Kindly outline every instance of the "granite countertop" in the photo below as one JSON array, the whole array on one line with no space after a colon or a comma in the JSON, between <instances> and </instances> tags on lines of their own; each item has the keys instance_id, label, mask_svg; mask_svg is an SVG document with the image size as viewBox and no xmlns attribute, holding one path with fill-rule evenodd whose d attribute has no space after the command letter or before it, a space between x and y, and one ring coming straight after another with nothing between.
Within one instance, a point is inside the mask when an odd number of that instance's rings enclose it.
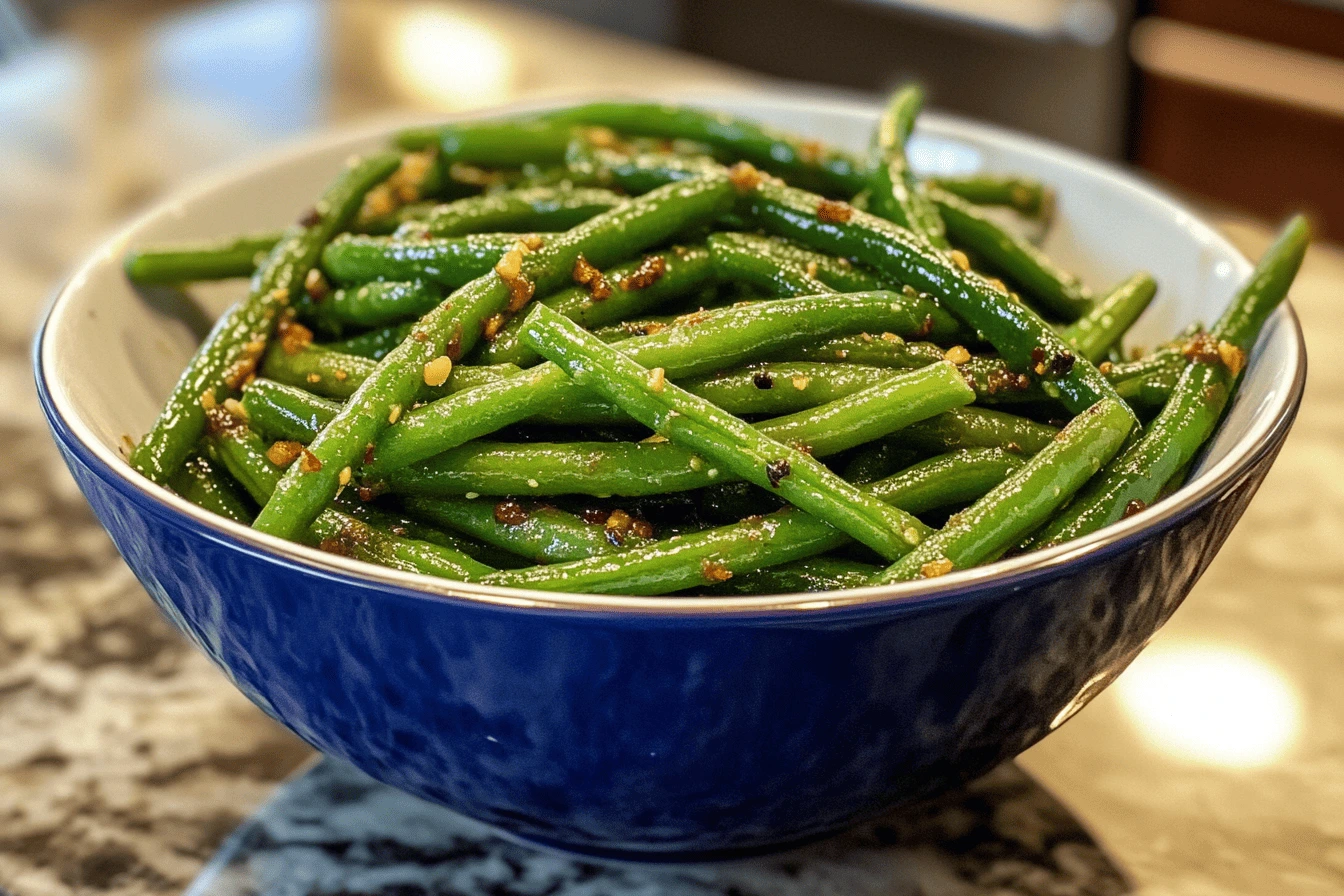
<instances>
[{"instance_id":1,"label":"granite countertop","mask_svg":"<svg viewBox=\"0 0 1344 896\"><path fill-rule=\"evenodd\" d=\"M0 474L0 889L27 896L76 893L163 894L181 892L237 826L312 756L310 750L255 709L163 622L91 516L56 455L33 399L27 347L39 309L59 276L111 224L196 171L312 128L395 108L448 109L468 99L428 91L389 56L367 53L371 38L410 49L422 6L344 2L273 7L265 23L207 21L223 38L202 44L202 19L172 19L146 32L135 19L91 4L65 44L44 48L0 77L0 270L7 288L0 314L0 435L8 449ZM1344 251L1314 247L1293 295L1314 363L1300 419L1259 497L1191 597L1131 670L1084 712L1011 765L920 817L854 832L804 857L676 879L655 871L597 872L592 892L714 892L1137 893L1206 896L1344 892L1344 551L1344 408L1344 382L1328 350L1344 332ZM594 59L591 33L502 7L452 3L443 8L474 23L512 64L475 94L493 100L603 86L614 63L626 74L622 89L751 82L745 74L619 40ZM294 824L313 800L343 794L394 819L420 811L340 766L325 762L283 791L212 868L208 893L246 893L300 854L366 856L398 833L351 827L351 810L334 811L319 831L296 836ZM475 844L469 878L481 892L560 892L573 867L530 858L540 877L497 878L522 848L433 809L431 824ZM183 60L214 52L227 62L240 53L260 54L258 81L224 97L207 94L209 65L197 70ZM1216 220L1249 255L1269 241L1265 224L1222 216ZM878 845L901 864L862 879L836 870L867 862ZM782 866L831 869L812 889L785 886ZM280 83L300 110L280 120L262 87ZM307 47L280 67L265 41ZM462 883L450 874L434 885L451 892Z\"/></svg>"}]
</instances>

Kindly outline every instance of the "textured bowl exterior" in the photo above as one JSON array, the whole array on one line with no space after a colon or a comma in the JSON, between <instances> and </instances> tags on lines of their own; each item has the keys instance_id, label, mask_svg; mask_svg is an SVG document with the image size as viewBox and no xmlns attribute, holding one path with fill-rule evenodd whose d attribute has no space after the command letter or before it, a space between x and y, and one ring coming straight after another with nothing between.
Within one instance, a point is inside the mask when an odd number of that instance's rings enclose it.
<instances>
[{"instance_id":1,"label":"textured bowl exterior","mask_svg":"<svg viewBox=\"0 0 1344 896\"><path fill-rule=\"evenodd\" d=\"M178 297L161 302L128 289L117 261L128 241L197 237L264 225L304 202L346 155L382 138L372 133L324 139L216 179L155 209L95 253L61 291L35 344L35 370L42 407L73 475L125 559L158 605L255 703L309 742L388 783L528 838L593 853L666 858L770 848L814 837L900 803L935 794L1018 754L1076 712L1121 671L1180 603L1221 546L1267 472L1291 425L1305 382L1305 351L1291 308L1280 309L1262 337L1225 423L1183 490L1140 515L1073 544L928 582L823 595L693 600L528 595L397 573L277 541L204 513L134 475L114 454L120 433L142 431L198 339ZM1154 266L1168 298L1144 316L1142 340L1212 316L1250 268L1232 247L1179 206L1121 172L1020 136L935 117L921 136L924 169L957 172L983 165L1036 175L1060 186L1061 220L1046 248L1067 263L1087 265L1091 280L1113 282L1137 259ZM871 108L753 93L712 103L861 147L873 121ZM204 322L233 298L212 293Z\"/></svg>"},{"instance_id":2,"label":"textured bowl exterior","mask_svg":"<svg viewBox=\"0 0 1344 896\"><path fill-rule=\"evenodd\" d=\"M380 780L528 838L591 853L669 857L761 849L819 835L906 801L933 795L1018 754L1065 720L1122 670L1183 599L1218 550L1262 480L1288 431L1285 424L1241 476L1201 505L1124 545L1091 554L1026 581L977 585L940 598L785 614L657 616L508 607L435 596L318 572L219 534L136 490L76 442L53 414L52 427L74 477L131 568L170 620L200 646L256 704L322 751L345 759Z\"/></svg>"}]
</instances>

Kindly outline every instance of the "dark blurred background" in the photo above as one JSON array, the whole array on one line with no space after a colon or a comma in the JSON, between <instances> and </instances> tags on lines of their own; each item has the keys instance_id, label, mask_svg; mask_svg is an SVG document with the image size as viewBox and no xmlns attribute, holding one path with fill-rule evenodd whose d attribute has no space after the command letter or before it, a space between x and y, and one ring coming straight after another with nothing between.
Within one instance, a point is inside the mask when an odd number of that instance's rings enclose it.
<instances>
[{"instance_id":1,"label":"dark blurred background","mask_svg":"<svg viewBox=\"0 0 1344 896\"><path fill-rule=\"evenodd\" d=\"M12 126L56 88L36 74L16 75L44 36L95 51L102 59L94 102L134 106L138 99L118 85L131 69L159 79L159 92L182 115L230 109L260 134L279 135L358 112L409 106L455 110L554 87L591 88L595 81L619 90L650 81L626 63L601 66L610 50L573 30L564 20L723 62L738 70L878 94L906 78L925 83L934 107L1036 133L1104 157L1131 162L1197 197L1272 220L1297 207L1312 211L1325 235L1344 238L1344 0L885 0L537 0L523 5L544 18L498 4L249 0L218 4L104 0L0 0L0 50L12 65L0 68L0 108ZM554 32L557 45L571 48L550 58L552 86L532 49L502 61L490 42L507 36L510 27ZM638 59L638 44L627 44L621 59ZM404 58L387 62L389 40ZM575 66L590 73L586 80L562 70Z\"/></svg>"}]
</instances>

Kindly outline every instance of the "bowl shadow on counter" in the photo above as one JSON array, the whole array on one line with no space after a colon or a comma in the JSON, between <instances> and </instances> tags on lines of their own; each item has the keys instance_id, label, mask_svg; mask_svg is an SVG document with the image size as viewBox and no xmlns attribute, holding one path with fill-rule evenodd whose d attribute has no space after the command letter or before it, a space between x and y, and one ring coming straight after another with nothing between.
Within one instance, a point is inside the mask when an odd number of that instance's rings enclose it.
<instances>
[{"instance_id":1,"label":"bowl shadow on counter","mask_svg":"<svg viewBox=\"0 0 1344 896\"><path fill-rule=\"evenodd\" d=\"M861 893L932 896L1011 892L1111 896L1133 891L1132 881L1067 808L1012 762L1003 764L984 777L940 797L785 852L688 864L631 863L567 854L519 841L490 827L378 783L343 762L324 758L282 786L276 795L230 837L188 890L186 896L237 896L244 893L282 892L301 884L311 893L486 894L543 893L565 896L591 893L696 896L769 893L773 896L849 896Z\"/></svg>"}]
</instances>

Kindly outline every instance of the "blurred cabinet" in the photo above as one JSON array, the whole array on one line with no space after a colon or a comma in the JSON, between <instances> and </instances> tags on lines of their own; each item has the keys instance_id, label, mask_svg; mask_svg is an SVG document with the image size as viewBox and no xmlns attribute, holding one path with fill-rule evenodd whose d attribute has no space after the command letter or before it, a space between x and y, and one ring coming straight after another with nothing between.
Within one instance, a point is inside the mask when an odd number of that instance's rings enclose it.
<instances>
[{"instance_id":1,"label":"blurred cabinet","mask_svg":"<svg viewBox=\"0 0 1344 896\"><path fill-rule=\"evenodd\" d=\"M1344 4L1335 0L1155 0L1149 14L1137 21L1130 42L1139 74L1133 149L1134 161L1164 179L1195 193L1273 220L1301 208L1313 215L1323 235L1344 240Z\"/></svg>"},{"instance_id":2,"label":"blurred cabinet","mask_svg":"<svg viewBox=\"0 0 1344 896\"><path fill-rule=\"evenodd\" d=\"M1125 150L1129 72L1125 41L1132 10L1129 0L731 0L679 0L679 42L684 48L766 73L867 91L884 91L901 81L915 78L926 86L932 106L1038 134L1101 156L1119 158Z\"/></svg>"}]
</instances>

